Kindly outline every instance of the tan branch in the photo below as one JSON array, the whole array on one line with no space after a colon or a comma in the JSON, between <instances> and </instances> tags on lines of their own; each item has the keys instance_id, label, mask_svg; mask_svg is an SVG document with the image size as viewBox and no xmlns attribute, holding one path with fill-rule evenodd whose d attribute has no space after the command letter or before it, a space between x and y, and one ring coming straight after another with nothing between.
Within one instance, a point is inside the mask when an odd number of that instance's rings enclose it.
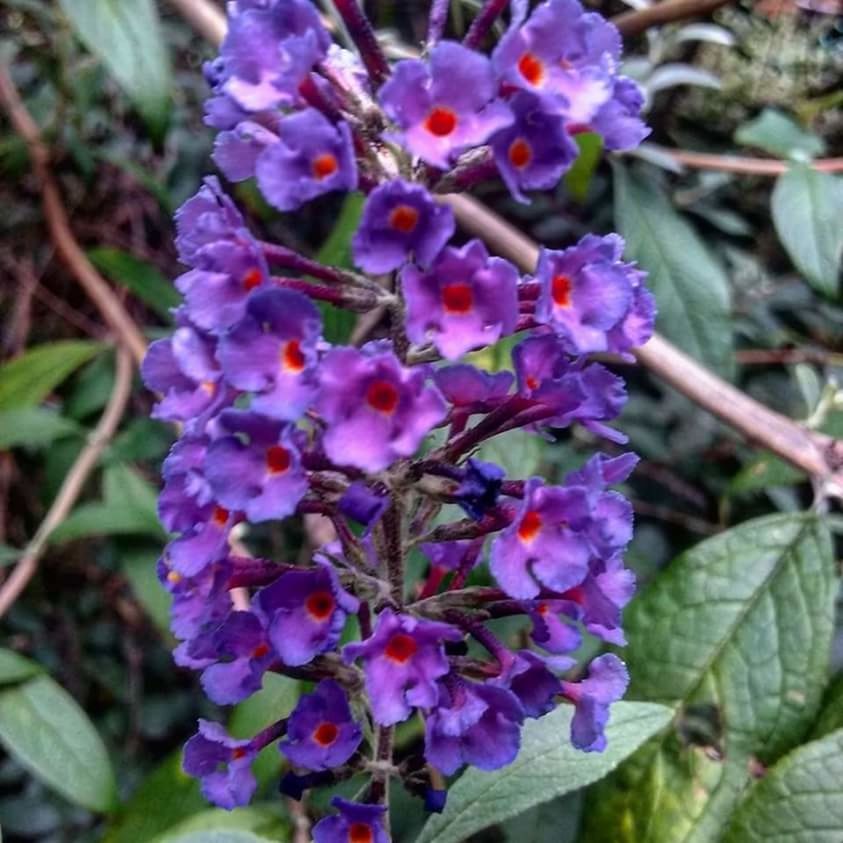
<instances>
[{"instance_id":1,"label":"tan branch","mask_svg":"<svg viewBox=\"0 0 843 843\"><path fill-rule=\"evenodd\" d=\"M623 36L635 36L654 26L695 17L703 17L729 2L729 0L666 0L646 8L622 13L611 18Z\"/></svg>"},{"instance_id":2,"label":"tan branch","mask_svg":"<svg viewBox=\"0 0 843 843\"><path fill-rule=\"evenodd\" d=\"M97 425L89 436L85 446L78 456L64 480L44 519L9 577L0 588L0 618L8 611L37 571L41 557L52 533L70 513L97 462L118 428L130 396L134 369L131 355L125 347L118 346L115 380L109 400Z\"/></svg>"},{"instance_id":3,"label":"tan branch","mask_svg":"<svg viewBox=\"0 0 843 843\"><path fill-rule=\"evenodd\" d=\"M791 165L789 161L722 154L705 153L652 145L659 151L671 157L678 163L691 168L750 175L777 176L787 172ZM843 172L843 158L818 159L808 162L810 166L818 171L831 173Z\"/></svg>"},{"instance_id":4,"label":"tan branch","mask_svg":"<svg viewBox=\"0 0 843 843\"><path fill-rule=\"evenodd\" d=\"M73 235L57 183L50 168L48 150L42 139L40 131L22 101L12 81L8 67L0 64L0 102L6 111L13 126L26 143L42 196L44 214L56 251L76 279L96 305L118 341L127 346L138 363L143 359L146 347L145 339L109 285L96 270L90 262Z\"/></svg>"}]
</instances>

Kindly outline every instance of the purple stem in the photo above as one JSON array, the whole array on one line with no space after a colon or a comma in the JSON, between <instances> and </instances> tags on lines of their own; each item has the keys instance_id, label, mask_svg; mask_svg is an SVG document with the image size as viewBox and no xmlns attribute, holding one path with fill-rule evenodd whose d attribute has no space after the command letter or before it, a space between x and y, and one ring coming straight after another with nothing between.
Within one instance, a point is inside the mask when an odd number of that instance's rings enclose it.
<instances>
[{"instance_id":1,"label":"purple stem","mask_svg":"<svg viewBox=\"0 0 843 843\"><path fill-rule=\"evenodd\" d=\"M321 280L339 284L348 283L348 277L339 269L321 264L281 245L262 241L260 245L264 255L268 262L273 265L300 272Z\"/></svg>"},{"instance_id":2,"label":"purple stem","mask_svg":"<svg viewBox=\"0 0 843 843\"><path fill-rule=\"evenodd\" d=\"M287 729L287 719L286 718L272 724L261 731L252 738L251 742L254 747L260 750L277 740L285 734Z\"/></svg>"},{"instance_id":3,"label":"purple stem","mask_svg":"<svg viewBox=\"0 0 843 843\"><path fill-rule=\"evenodd\" d=\"M477 48L480 44L498 17L508 4L508 0L488 0L473 21L463 41L464 46L471 48Z\"/></svg>"},{"instance_id":4,"label":"purple stem","mask_svg":"<svg viewBox=\"0 0 843 843\"><path fill-rule=\"evenodd\" d=\"M298 568L294 565L274 562L257 558L230 556L229 560L232 566L232 573L227 584L228 589L243 587L259 587L271 583L284 573Z\"/></svg>"},{"instance_id":5,"label":"purple stem","mask_svg":"<svg viewBox=\"0 0 843 843\"><path fill-rule=\"evenodd\" d=\"M496 433L508 422L519 413L531 406L530 400L518 395L513 395L499 407L490 413L486 417L445 447L445 460L452 461L478 444Z\"/></svg>"},{"instance_id":6,"label":"purple stem","mask_svg":"<svg viewBox=\"0 0 843 843\"><path fill-rule=\"evenodd\" d=\"M447 19L450 2L450 0L433 0L429 17L428 32L426 44L429 51L442 37Z\"/></svg>"},{"instance_id":7,"label":"purple stem","mask_svg":"<svg viewBox=\"0 0 843 843\"><path fill-rule=\"evenodd\" d=\"M371 24L359 4L357 0L334 0L333 4L342 18L350 36L358 48L362 60L375 88L379 87L389 75L390 71L388 62L378 42Z\"/></svg>"},{"instance_id":8,"label":"purple stem","mask_svg":"<svg viewBox=\"0 0 843 843\"><path fill-rule=\"evenodd\" d=\"M378 302L376 296L370 291L348 288L330 287L316 284L300 279L273 276L272 281L281 288L297 291L302 293L310 298L330 303L337 307L360 312L366 312L377 306Z\"/></svg>"}]
</instances>

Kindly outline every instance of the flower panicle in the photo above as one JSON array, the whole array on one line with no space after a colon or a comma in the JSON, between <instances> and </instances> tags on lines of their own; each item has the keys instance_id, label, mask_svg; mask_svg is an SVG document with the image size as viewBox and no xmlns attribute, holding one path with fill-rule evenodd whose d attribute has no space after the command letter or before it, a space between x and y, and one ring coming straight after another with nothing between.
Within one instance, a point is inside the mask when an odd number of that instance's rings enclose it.
<instances>
[{"instance_id":1,"label":"flower panicle","mask_svg":"<svg viewBox=\"0 0 843 843\"><path fill-rule=\"evenodd\" d=\"M356 189L366 198L350 249L355 270L327 266L289 248L259 240L218 179L211 176L176 213L176 247L186 270L174 283L183 296L172 336L152 343L143 366L145 383L160 396L152 415L180 425L180 437L164 463L159 518L173 535L157 567L161 583L171 594L176 663L200 672L204 692L218 705L235 705L260 689L267 671L314 682L289 715L249 739L232 739L219 724L203 721L185 749L184 770L200 779L206 798L227 809L249 802L257 786L250 766L260 750L274 743L289 766L281 788L291 795L362 772L373 782L361 801L333 800L337 811L314 826L316 843L387 841L387 782L396 775L434 811L444 807L446 777L469 765L492 771L517 757L522 724L564 703L574 706L570 741L583 751L601 751L611 703L624 695L628 676L621 660L608 653L580 666L576 656L585 634L622 646L622 610L635 588L622 556L632 536L632 507L612 486L625 481L636 457L595 455L556 485L537 477L508 479L501 467L476 457L477 447L517 427L540 433L576 424L615 444L626 440L612 425L627 397L622 379L588 356L598 351L626 355L651 335L656 308L642 272L622 259L623 241L616 235L588 235L564 250L543 249L533 275L525 276L478 240L456 244L454 215L435 193L498 175L517 202L555 186L577 158L576 134L598 132L606 149L630 149L646 136L638 87L617 72L621 40L613 26L574 0L546 0L527 15L524 3L513 4L508 27L488 56L478 50L507 4L489 1L463 44L444 38L447 4L434 2L426 54L390 64L356 1L336 4L360 56L336 46L309 0L233 0L221 54L204 68L211 91L204 120L217 131L213 160L231 183L254 178L265 201L282 213ZM245 556L238 542L250 526L311 513L327 515L337 536L303 565ZM386 315L390 333L358 347L327 343L319 304ZM511 371L486 372L463 358L516 334ZM399 758L392 730L418 713L424 721L423 752ZM488 621L513 615L525 619L524 648L513 651L491 633ZM424 555L428 571L420 582L408 577L410 551ZM466 518L433 526L445 503L460 506ZM493 587L466 585L486 565ZM471 638L488 657L467 656Z\"/></svg>"}]
</instances>

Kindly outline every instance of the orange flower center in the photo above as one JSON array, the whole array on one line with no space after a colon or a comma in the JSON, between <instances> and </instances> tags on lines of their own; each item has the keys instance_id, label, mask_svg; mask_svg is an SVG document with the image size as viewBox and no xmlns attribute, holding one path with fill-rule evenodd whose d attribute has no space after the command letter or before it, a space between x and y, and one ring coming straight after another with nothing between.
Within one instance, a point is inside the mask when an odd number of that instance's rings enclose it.
<instances>
[{"instance_id":1,"label":"orange flower center","mask_svg":"<svg viewBox=\"0 0 843 843\"><path fill-rule=\"evenodd\" d=\"M536 537L542 526L542 519L539 513L532 509L525 514L520 523L517 531L520 539L525 542L530 542Z\"/></svg>"},{"instance_id":2,"label":"orange flower center","mask_svg":"<svg viewBox=\"0 0 843 843\"><path fill-rule=\"evenodd\" d=\"M519 169L526 167L532 159L532 150L527 141L523 138L517 138L510 146L508 152L508 157L512 165Z\"/></svg>"},{"instance_id":3,"label":"orange flower center","mask_svg":"<svg viewBox=\"0 0 843 843\"><path fill-rule=\"evenodd\" d=\"M319 724L312 734L314 741L322 747L327 747L332 745L336 740L339 733L339 729L335 724L326 721Z\"/></svg>"},{"instance_id":4,"label":"orange flower center","mask_svg":"<svg viewBox=\"0 0 843 843\"><path fill-rule=\"evenodd\" d=\"M368 388L366 394L366 402L373 408L386 414L392 414L395 410L397 406L399 398L398 391L394 385L386 381L374 381Z\"/></svg>"},{"instance_id":5,"label":"orange flower center","mask_svg":"<svg viewBox=\"0 0 843 843\"><path fill-rule=\"evenodd\" d=\"M282 368L286 371L297 373L301 372L305 367L306 361L301 349L299 340L290 340L283 345L281 353L281 360Z\"/></svg>"},{"instance_id":6,"label":"orange flower center","mask_svg":"<svg viewBox=\"0 0 843 843\"><path fill-rule=\"evenodd\" d=\"M172 570L167 573L166 578L171 584L178 584L184 578L177 572Z\"/></svg>"},{"instance_id":7,"label":"orange flower center","mask_svg":"<svg viewBox=\"0 0 843 843\"><path fill-rule=\"evenodd\" d=\"M568 276L560 274L553 277L552 282L551 293L553 300L557 306L564 308L570 308L572 304L571 291L572 293L572 281Z\"/></svg>"},{"instance_id":8,"label":"orange flower center","mask_svg":"<svg viewBox=\"0 0 843 843\"><path fill-rule=\"evenodd\" d=\"M253 650L252 655L253 658L261 658L265 656L270 652L270 648L268 644L264 642L260 644Z\"/></svg>"},{"instance_id":9,"label":"orange flower center","mask_svg":"<svg viewBox=\"0 0 843 843\"><path fill-rule=\"evenodd\" d=\"M322 591L311 594L307 599L305 605L308 614L317 621L325 621L332 613L335 606L334 598L330 592Z\"/></svg>"},{"instance_id":10,"label":"orange flower center","mask_svg":"<svg viewBox=\"0 0 843 843\"><path fill-rule=\"evenodd\" d=\"M215 395L217 388L216 382L212 381L205 381L201 382L200 387L208 396L212 397Z\"/></svg>"},{"instance_id":11,"label":"orange flower center","mask_svg":"<svg viewBox=\"0 0 843 843\"><path fill-rule=\"evenodd\" d=\"M539 385L539 381L536 377L531 375L525 379L526 386L531 390L537 389Z\"/></svg>"},{"instance_id":12,"label":"orange flower center","mask_svg":"<svg viewBox=\"0 0 843 843\"><path fill-rule=\"evenodd\" d=\"M396 633L390 640L385 649L386 656L393 661L403 664L413 656L417 649L417 645L414 639L409 635L402 633Z\"/></svg>"},{"instance_id":13,"label":"orange flower center","mask_svg":"<svg viewBox=\"0 0 843 843\"><path fill-rule=\"evenodd\" d=\"M312 171L315 178L320 181L334 174L339 169L339 164L335 155L331 153L327 152L316 156L312 163Z\"/></svg>"},{"instance_id":14,"label":"orange flower center","mask_svg":"<svg viewBox=\"0 0 843 843\"><path fill-rule=\"evenodd\" d=\"M242 747L237 747L232 750L232 758L236 760L245 757L247 754L247 750Z\"/></svg>"},{"instance_id":15,"label":"orange flower center","mask_svg":"<svg viewBox=\"0 0 843 843\"><path fill-rule=\"evenodd\" d=\"M370 826L365 823L356 822L351 824L348 831L348 843L372 843L374 837Z\"/></svg>"},{"instance_id":16,"label":"orange flower center","mask_svg":"<svg viewBox=\"0 0 843 843\"><path fill-rule=\"evenodd\" d=\"M460 282L458 283L450 284L442 289L442 301L446 312L464 314L471 310L473 303L473 294L471 286L468 283Z\"/></svg>"},{"instance_id":17,"label":"orange flower center","mask_svg":"<svg viewBox=\"0 0 843 843\"><path fill-rule=\"evenodd\" d=\"M532 53L526 52L519 60L517 66L520 73L527 82L535 86L540 85L544 78L545 70L543 62Z\"/></svg>"},{"instance_id":18,"label":"orange flower center","mask_svg":"<svg viewBox=\"0 0 843 843\"><path fill-rule=\"evenodd\" d=\"M424 125L428 132L438 137L445 137L452 133L456 128L458 120L457 116L452 109L441 106L435 106L428 115L425 121Z\"/></svg>"},{"instance_id":19,"label":"orange flower center","mask_svg":"<svg viewBox=\"0 0 843 843\"><path fill-rule=\"evenodd\" d=\"M389 225L394 229L405 234L409 234L415 229L418 222L419 212L414 208L405 204L401 204L393 208L389 215L388 220Z\"/></svg>"},{"instance_id":20,"label":"orange flower center","mask_svg":"<svg viewBox=\"0 0 843 843\"><path fill-rule=\"evenodd\" d=\"M268 472L273 475L284 474L289 470L291 463L291 456L289 450L280 445L273 445L266 450L266 464Z\"/></svg>"},{"instance_id":21,"label":"orange flower center","mask_svg":"<svg viewBox=\"0 0 843 843\"><path fill-rule=\"evenodd\" d=\"M215 506L212 515L212 519L214 523L220 526L224 526L227 522L230 514L228 510L219 506Z\"/></svg>"},{"instance_id":22,"label":"orange flower center","mask_svg":"<svg viewBox=\"0 0 843 843\"><path fill-rule=\"evenodd\" d=\"M257 267L252 267L243 274L242 279L243 288L248 292L261 284L263 277L261 270Z\"/></svg>"}]
</instances>

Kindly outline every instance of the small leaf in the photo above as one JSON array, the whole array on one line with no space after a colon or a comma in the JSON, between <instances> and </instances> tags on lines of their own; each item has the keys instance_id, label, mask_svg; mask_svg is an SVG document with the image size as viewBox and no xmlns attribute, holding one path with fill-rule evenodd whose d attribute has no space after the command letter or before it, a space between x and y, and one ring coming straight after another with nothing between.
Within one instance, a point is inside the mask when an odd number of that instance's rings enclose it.
<instances>
[{"instance_id":1,"label":"small leaf","mask_svg":"<svg viewBox=\"0 0 843 843\"><path fill-rule=\"evenodd\" d=\"M84 431L76 422L62 416L56 411L39 407L27 407L12 410L0 411L0 450L20 446L36 447L49 445L55 440L70 435L79 434Z\"/></svg>"},{"instance_id":2,"label":"small leaf","mask_svg":"<svg viewBox=\"0 0 843 843\"><path fill-rule=\"evenodd\" d=\"M155 837L153 843L182 843L186 839L199 839L199 833L204 831L203 840L210 833L218 833L236 831L267 835L276 843L288 840L287 827L279 816L278 811L272 808L257 805L249 807L239 808L229 811L218 809L211 809L197 813L174 826L161 835Z\"/></svg>"},{"instance_id":3,"label":"small leaf","mask_svg":"<svg viewBox=\"0 0 843 843\"><path fill-rule=\"evenodd\" d=\"M751 791L738 810L723 843L766 843L773 840L787 841L787 843L830 843L843 839L843 730L838 730L820 740L805 744L779 762Z\"/></svg>"},{"instance_id":4,"label":"small leaf","mask_svg":"<svg viewBox=\"0 0 843 843\"><path fill-rule=\"evenodd\" d=\"M824 154L826 148L823 140L815 134L806 131L787 115L775 109L765 108L758 116L741 126L735 131L734 140L738 144L757 148L776 156L789 157L797 152L812 157Z\"/></svg>"},{"instance_id":5,"label":"small leaf","mask_svg":"<svg viewBox=\"0 0 843 843\"><path fill-rule=\"evenodd\" d=\"M88 49L102 61L138 109L157 138L163 137L170 111L170 64L154 0L60 0L61 7L79 37Z\"/></svg>"},{"instance_id":6,"label":"small leaf","mask_svg":"<svg viewBox=\"0 0 843 843\"><path fill-rule=\"evenodd\" d=\"M805 473L796 468L770 453L762 453L739 471L732 479L727 488L727 495L737 495L766 490L771 487L791 485L806 481Z\"/></svg>"},{"instance_id":7,"label":"small leaf","mask_svg":"<svg viewBox=\"0 0 843 843\"><path fill-rule=\"evenodd\" d=\"M641 85L650 97L656 92L681 85L687 85L717 89L721 88L721 83L717 76L708 71L689 65L678 63L670 63L659 66Z\"/></svg>"},{"instance_id":8,"label":"small leaf","mask_svg":"<svg viewBox=\"0 0 843 843\"><path fill-rule=\"evenodd\" d=\"M76 369L100 351L103 346L95 342L75 340L66 340L32 347L23 354L0 366L0 411L37 405L59 384Z\"/></svg>"},{"instance_id":9,"label":"small leaf","mask_svg":"<svg viewBox=\"0 0 843 843\"><path fill-rule=\"evenodd\" d=\"M160 552L160 547L152 550L134 548L120 553L122 570L132 588L133 593L155 624L165 635L169 636L170 610L172 599L171 595L159 582L156 570L156 565Z\"/></svg>"},{"instance_id":10,"label":"small leaf","mask_svg":"<svg viewBox=\"0 0 843 843\"><path fill-rule=\"evenodd\" d=\"M99 736L85 713L71 696L49 676L44 675L0 692L0 740L8 752L35 776L71 801L94 811L104 812L113 809L116 796L114 777L106 750Z\"/></svg>"},{"instance_id":11,"label":"small leaf","mask_svg":"<svg viewBox=\"0 0 843 843\"><path fill-rule=\"evenodd\" d=\"M831 297L839 295L839 280L843 250L843 179L828 173L819 172L804 164L794 164L789 171L778 178L773 192L772 205L773 220L779 237L795 266L817 291Z\"/></svg>"},{"instance_id":12,"label":"small leaf","mask_svg":"<svg viewBox=\"0 0 843 843\"><path fill-rule=\"evenodd\" d=\"M520 814L536 806L584 786L604 776L652 735L665 727L671 716L670 710L660 705L620 702L613 706L607 733L608 747L603 753L582 753L570 745L571 708L562 706L539 720L527 722L522 733L522 745L517 759L509 766L491 773L468 769L450 789L445 811L428 821L416 843L463 843L472 833Z\"/></svg>"},{"instance_id":13,"label":"small leaf","mask_svg":"<svg viewBox=\"0 0 843 843\"><path fill-rule=\"evenodd\" d=\"M88 256L93 264L105 275L112 280L123 285L167 321L171 320L170 309L179 305L180 297L170 281L165 278L154 266L120 249L109 247L98 247L88 251Z\"/></svg>"},{"instance_id":14,"label":"small leaf","mask_svg":"<svg viewBox=\"0 0 843 843\"><path fill-rule=\"evenodd\" d=\"M0 685L5 685L18 683L41 673L42 669L38 664L9 649L0 648Z\"/></svg>"},{"instance_id":15,"label":"small leaf","mask_svg":"<svg viewBox=\"0 0 843 843\"><path fill-rule=\"evenodd\" d=\"M579 202L585 201L592 178L600 159L603 147L603 139L599 134L590 132L575 134L574 139L579 149L579 153L572 167L564 176L565 185L571 196Z\"/></svg>"},{"instance_id":16,"label":"small leaf","mask_svg":"<svg viewBox=\"0 0 843 843\"><path fill-rule=\"evenodd\" d=\"M675 41L679 43L691 41L702 41L729 47L735 45L735 37L729 30L715 24L695 23L681 27L675 36Z\"/></svg>"},{"instance_id":17,"label":"small leaf","mask_svg":"<svg viewBox=\"0 0 843 843\"><path fill-rule=\"evenodd\" d=\"M191 832L176 838L168 839L167 843L276 843L267 838L258 836L250 832L233 830L225 831L213 831L209 830Z\"/></svg>"},{"instance_id":18,"label":"small leaf","mask_svg":"<svg viewBox=\"0 0 843 843\"><path fill-rule=\"evenodd\" d=\"M615 214L617 224L626 241L626 257L637 261L649 274L648 284L656 297L659 309L657 327L685 351L726 376L733 369L729 284L723 269L688 222L674 210L667 197L652 177L615 165Z\"/></svg>"}]
</instances>

